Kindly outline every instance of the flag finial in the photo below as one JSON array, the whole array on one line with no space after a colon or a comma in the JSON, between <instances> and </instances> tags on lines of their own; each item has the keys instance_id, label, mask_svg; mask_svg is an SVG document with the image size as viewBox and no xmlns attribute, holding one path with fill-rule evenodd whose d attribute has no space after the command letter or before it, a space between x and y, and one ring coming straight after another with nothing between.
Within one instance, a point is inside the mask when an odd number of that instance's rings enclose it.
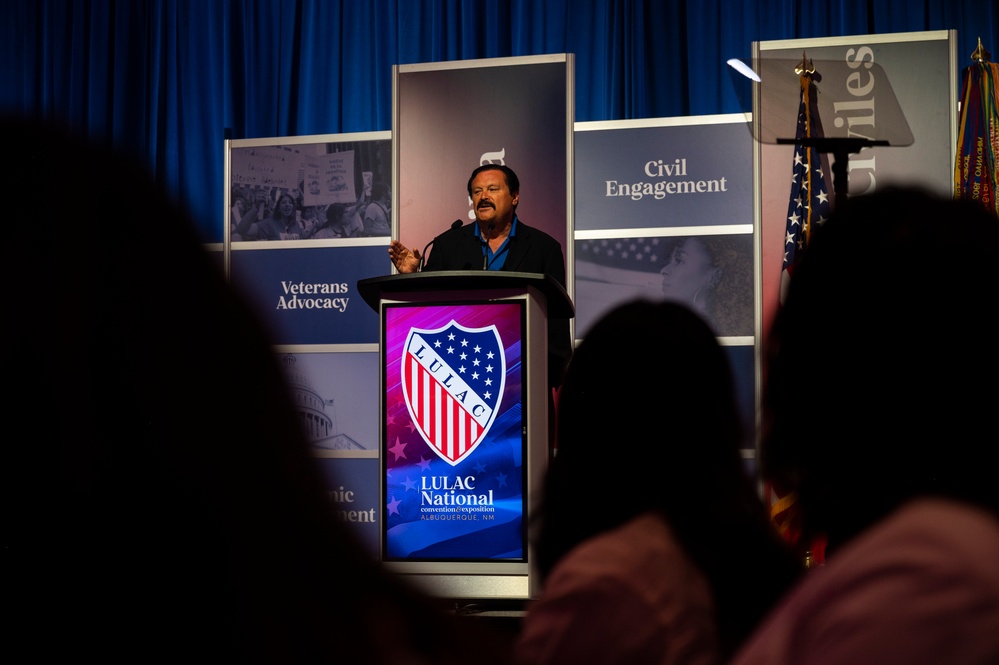
<instances>
[{"instance_id":1,"label":"flag finial","mask_svg":"<svg viewBox=\"0 0 999 665\"><path fill-rule=\"evenodd\" d=\"M803 50L802 60L795 68L795 73L799 75L806 74L811 75L815 74L815 68L813 63L809 58L808 60L805 53Z\"/></svg>"},{"instance_id":2,"label":"flag finial","mask_svg":"<svg viewBox=\"0 0 999 665\"><path fill-rule=\"evenodd\" d=\"M980 36L979 38L976 50L971 55L971 60L979 62L986 62L990 61L991 53L983 47Z\"/></svg>"}]
</instances>

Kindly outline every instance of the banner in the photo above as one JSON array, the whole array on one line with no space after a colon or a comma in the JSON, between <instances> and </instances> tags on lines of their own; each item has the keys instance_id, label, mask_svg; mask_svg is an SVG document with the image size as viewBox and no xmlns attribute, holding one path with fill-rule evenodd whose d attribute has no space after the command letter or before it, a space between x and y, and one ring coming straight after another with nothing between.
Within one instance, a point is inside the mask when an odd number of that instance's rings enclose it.
<instances>
[{"instance_id":1,"label":"banner","mask_svg":"<svg viewBox=\"0 0 999 665\"><path fill-rule=\"evenodd\" d=\"M386 431L383 451L385 521L383 557L385 561L526 561L527 487L526 483L525 386L521 353L524 340L525 310L521 301L462 305L385 304L384 374Z\"/></svg>"},{"instance_id":2,"label":"banner","mask_svg":"<svg viewBox=\"0 0 999 665\"><path fill-rule=\"evenodd\" d=\"M762 134L759 138L760 159L755 167L759 193L757 213L760 241L759 278L760 336L764 342L779 304L787 227L788 202L792 184L787 172L794 155L794 144L778 145L776 139L795 136L798 113L800 82L794 70L804 51L817 67L822 63L819 96L825 130L870 139L889 137L890 146L866 147L846 157L847 195L859 196L893 182L919 185L949 196L953 192L957 115L956 57L953 31L923 32L761 42L754 43L754 68L763 76L763 89L772 92L760 101ZM895 137L900 123L908 129L905 136ZM774 83L775 77L783 77L786 85ZM780 126L773 118L784 119Z\"/></svg>"},{"instance_id":3,"label":"banner","mask_svg":"<svg viewBox=\"0 0 999 665\"><path fill-rule=\"evenodd\" d=\"M737 390L742 411L747 455L755 448L754 301L755 248L753 219L752 138L746 119L742 114L575 124L575 181L574 281L576 338L585 338L588 329L607 311L634 298L681 302L703 316L743 371L736 373Z\"/></svg>"},{"instance_id":4,"label":"banner","mask_svg":"<svg viewBox=\"0 0 999 665\"><path fill-rule=\"evenodd\" d=\"M305 434L327 482L327 496L334 515L351 526L373 557L378 555L382 510L379 501L378 417L380 410L378 387L379 316L360 297L355 286L359 280L388 273L390 266L386 251L391 230L392 141L390 133L301 136L226 141L226 202L224 224L223 266L233 287L243 295L270 332Z\"/></svg>"},{"instance_id":5,"label":"banner","mask_svg":"<svg viewBox=\"0 0 999 665\"><path fill-rule=\"evenodd\" d=\"M398 176L399 239L405 246L421 250L436 236L449 228L455 219L467 224L475 218L466 186L472 170L484 163L509 165L520 179L520 202L516 214L525 224L542 230L561 243L567 264L571 263L571 249L567 244L569 219L568 200L572 179L570 154L572 130L573 74L571 53L550 55L404 65L394 67L397 112L393 126ZM484 86L504 94L479 94Z\"/></svg>"}]
</instances>

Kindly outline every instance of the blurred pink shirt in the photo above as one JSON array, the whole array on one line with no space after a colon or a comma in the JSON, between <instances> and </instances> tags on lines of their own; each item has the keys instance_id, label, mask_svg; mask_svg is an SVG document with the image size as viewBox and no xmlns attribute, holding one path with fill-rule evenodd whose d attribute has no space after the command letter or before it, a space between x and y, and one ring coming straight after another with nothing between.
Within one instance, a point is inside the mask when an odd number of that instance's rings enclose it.
<instances>
[{"instance_id":1,"label":"blurred pink shirt","mask_svg":"<svg viewBox=\"0 0 999 665\"><path fill-rule=\"evenodd\" d=\"M982 665L999 663L999 520L986 511L956 502L936 499L921 499L908 504L829 556L827 564L809 573L775 609L737 654L732 665L939 665L943 664Z\"/></svg>"},{"instance_id":2,"label":"blurred pink shirt","mask_svg":"<svg viewBox=\"0 0 999 665\"><path fill-rule=\"evenodd\" d=\"M611 531L593 537L573 549L555 566L538 599L529 607L514 651L517 665L565 664L638 665L716 665L720 659L711 590L702 572L677 543L670 526L656 514L646 513Z\"/></svg>"}]
</instances>

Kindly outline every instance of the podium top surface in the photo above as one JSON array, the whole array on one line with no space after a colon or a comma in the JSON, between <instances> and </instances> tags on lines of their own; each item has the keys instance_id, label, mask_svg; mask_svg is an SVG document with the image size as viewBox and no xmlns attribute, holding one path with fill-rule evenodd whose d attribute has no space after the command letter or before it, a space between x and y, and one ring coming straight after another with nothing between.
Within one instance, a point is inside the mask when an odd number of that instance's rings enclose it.
<instances>
[{"instance_id":1,"label":"podium top surface","mask_svg":"<svg viewBox=\"0 0 999 665\"><path fill-rule=\"evenodd\" d=\"M471 270L467 271L435 271L405 274L396 274L363 279L357 282L359 294L374 311L380 311L380 302L386 294L399 294L423 292L451 292L460 291L477 292L493 289L507 289L533 287L541 292L546 298L549 317L570 318L574 317L574 305L562 285L548 275L537 273Z\"/></svg>"}]
</instances>

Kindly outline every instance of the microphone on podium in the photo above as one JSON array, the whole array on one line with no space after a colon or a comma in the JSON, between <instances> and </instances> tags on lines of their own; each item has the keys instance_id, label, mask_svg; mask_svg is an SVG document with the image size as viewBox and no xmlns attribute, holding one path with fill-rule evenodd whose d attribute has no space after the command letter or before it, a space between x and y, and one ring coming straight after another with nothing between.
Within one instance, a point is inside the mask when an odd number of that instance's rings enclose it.
<instances>
[{"instance_id":1,"label":"microphone on podium","mask_svg":"<svg viewBox=\"0 0 999 665\"><path fill-rule=\"evenodd\" d=\"M425 247L420 257L417 272L422 272L427 252L434 243L443 233L434 237ZM463 225L461 219L457 219L451 223L449 230L454 230Z\"/></svg>"}]
</instances>

